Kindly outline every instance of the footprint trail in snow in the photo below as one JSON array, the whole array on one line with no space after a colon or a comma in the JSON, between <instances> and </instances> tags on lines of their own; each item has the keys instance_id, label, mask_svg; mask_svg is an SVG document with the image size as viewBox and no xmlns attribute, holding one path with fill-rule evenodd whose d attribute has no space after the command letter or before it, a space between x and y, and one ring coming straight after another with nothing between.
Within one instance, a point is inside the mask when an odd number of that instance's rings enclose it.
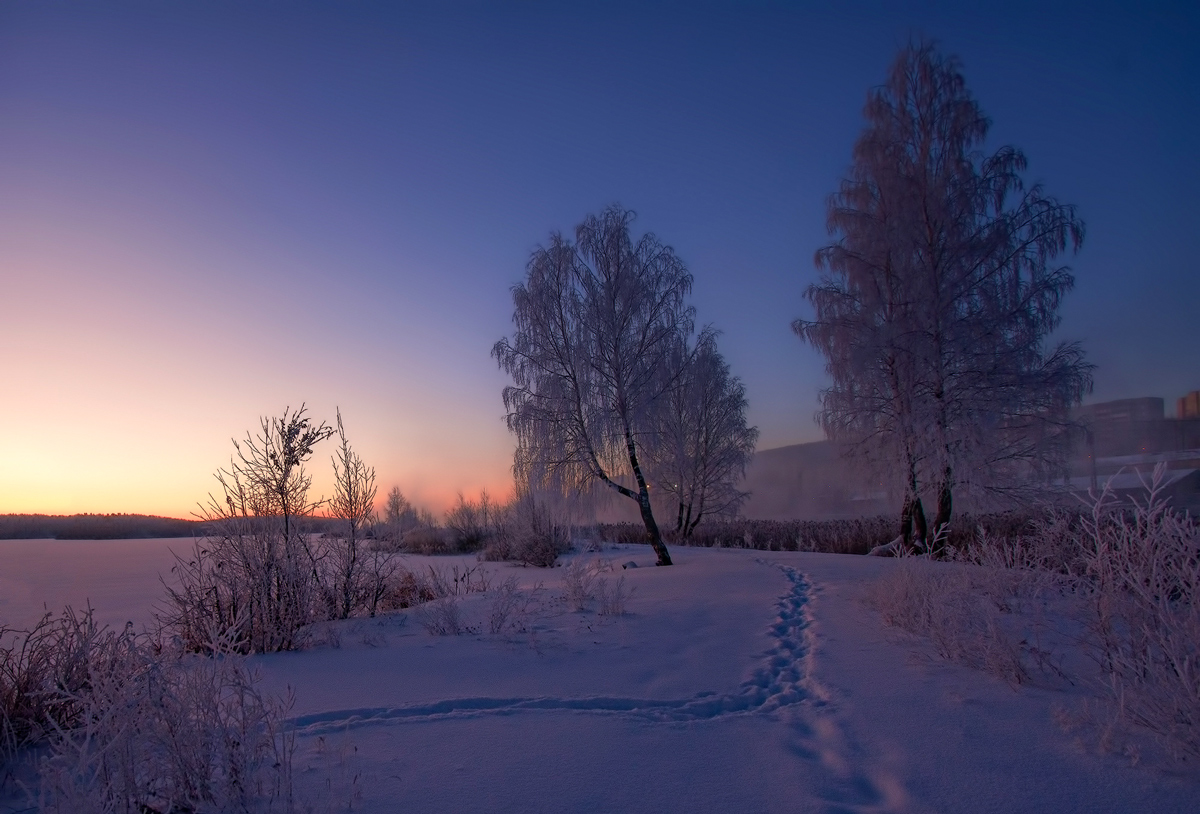
<instances>
[{"instance_id":1,"label":"footprint trail in snow","mask_svg":"<svg viewBox=\"0 0 1200 814\"><path fill-rule=\"evenodd\" d=\"M780 566L790 582L790 589L777 602L778 615L770 630L774 643L753 675L731 694L701 693L688 698L661 700L613 697L548 697L506 698L484 697L446 699L430 703L384 708L367 708L329 711L299 716L292 721L299 735L314 736L377 724L467 718L485 715L509 715L532 711L561 711L622 716L649 721L676 722L717 719L725 716L767 713L798 703L808 697L801 685L802 674L801 665L805 653L804 630L808 623L806 613L809 585L802 574L787 566Z\"/></svg>"}]
</instances>

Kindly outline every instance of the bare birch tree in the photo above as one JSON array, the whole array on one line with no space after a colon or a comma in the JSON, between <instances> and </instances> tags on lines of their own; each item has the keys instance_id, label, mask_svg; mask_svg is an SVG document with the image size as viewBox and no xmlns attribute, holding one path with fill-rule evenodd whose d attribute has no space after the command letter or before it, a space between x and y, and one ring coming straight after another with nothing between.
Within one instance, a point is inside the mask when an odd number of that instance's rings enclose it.
<instances>
[{"instance_id":1,"label":"bare birch tree","mask_svg":"<svg viewBox=\"0 0 1200 814\"><path fill-rule=\"evenodd\" d=\"M686 539L705 516L735 516L748 494L736 489L754 452L758 430L747 426L745 413L747 406L744 384L732 374L717 348L715 331L707 330L701 332L692 348L682 341L679 347L681 374L664 399L657 413L655 440L648 448L655 484L676 503L676 532Z\"/></svg>"},{"instance_id":2,"label":"bare birch tree","mask_svg":"<svg viewBox=\"0 0 1200 814\"><path fill-rule=\"evenodd\" d=\"M794 331L824 354L833 385L823 392L819 419L828 436L849 443L856 452L898 474L903 495L902 534L907 544L915 522L918 540L925 538L921 493L931 488L936 502L935 530L949 523L956 486L994 495L1006 493L1052 468L1065 452L1069 409L1091 390L1091 367L1075 342L1047 348L1047 337L1059 325L1058 307L1075 282L1068 266L1053 263L1059 254L1080 246L1085 230L1073 207L1046 196L1039 184L1027 188L1021 177L1027 162L1020 150L1006 146L987 156L980 150L991 124L966 89L957 59L941 55L924 42L901 51L884 86L871 92L864 112L868 125L856 143L851 171L829 203L827 227L836 240L816 253L816 265L826 274L805 292L817 317L793 323Z\"/></svg>"},{"instance_id":3,"label":"bare birch tree","mask_svg":"<svg viewBox=\"0 0 1200 814\"><path fill-rule=\"evenodd\" d=\"M514 383L503 391L509 429L518 436L517 467L539 480L554 479L572 489L597 482L636 502L660 566L672 563L652 510L648 479L640 457L660 400L680 374L672 365L678 339L691 333L695 312L685 301L693 280L675 253L648 233L634 243L628 230L635 214L614 205L577 226L574 244L557 232L529 258L526 281L513 289L515 331L512 340L501 339L491 351L502 369L511 375Z\"/></svg>"}]
</instances>

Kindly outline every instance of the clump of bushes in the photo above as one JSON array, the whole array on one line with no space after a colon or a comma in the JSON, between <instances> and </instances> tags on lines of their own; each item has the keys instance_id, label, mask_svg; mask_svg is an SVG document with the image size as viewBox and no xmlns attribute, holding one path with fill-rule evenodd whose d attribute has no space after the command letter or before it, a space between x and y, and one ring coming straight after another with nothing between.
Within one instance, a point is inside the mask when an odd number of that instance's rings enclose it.
<instances>
[{"instance_id":1,"label":"clump of bushes","mask_svg":"<svg viewBox=\"0 0 1200 814\"><path fill-rule=\"evenodd\" d=\"M487 543L479 555L482 559L492 561L513 561L536 567L552 567L560 556L571 549L571 533L573 526L567 522L567 513L551 505L550 501L539 497L529 489L519 490L504 510L495 514L495 524Z\"/></svg>"},{"instance_id":2,"label":"clump of bushes","mask_svg":"<svg viewBox=\"0 0 1200 814\"><path fill-rule=\"evenodd\" d=\"M38 767L37 808L45 812L68 812L250 810L264 804L292 811L290 767L292 754L291 738L281 723L288 704L262 696L243 660L229 651L227 642L213 640L207 649L219 657L203 657L188 653L178 643L135 634L130 626L120 633L96 625L90 610L79 615L69 608L60 616L47 615L30 631L0 631L0 725L3 735L0 758L10 770L19 754L34 756L25 747L44 745Z\"/></svg>"},{"instance_id":3,"label":"clump of bushes","mask_svg":"<svg viewBox=\"0 0 1200 814\"><path fill-rule=\"evenodd\" d=\"M483 548L503 524L501 514L505 511L504 507L494 506L487 491L482 491L478 501L467 501L461 491L457 495L457 502L446 514L445 525L450 534L455 551L459 553L476 552Z\"/></svg>"},{"instance_id":4,"label":"clump of bushes","mask_svg":"<svg viewBox=\"0 0 1200 814\"><path fill-rule=\"evenodd\" d=\"M448 530L434 526L429 526L414 529L406 533L402 539L400 549L408 553L424 555L442 555L458 553L456 543Z\"/></svg>"},{"instance_id":5,"label":"clump of bushes","mask_svg":"<svg viewBox=\"0 0 1200 814\"><path fill-rule=\"evenodd\" d=\"M1012 611L1023 596L1019 583L1004 585L987 572L947 563L935 563L920 557L905 557L891 573L869 586L865 599L880 613L884 623L930 639L942 658L995 674L1014 686L1029 680L1036 664L1047 664L1048 652L1036 644L1036 638L1012 629Z\"/></svg>"},{"instance_id":6,"label":"clump of bushes","mask_svg":"<svg viewBox=\"0 0 1200 814\"><path fill-rule=\"evenodd\" d=\"M443 526L438 526L429 518L421 525L393 538L383 538L376 547L424 555L446 555L477 553L480 559L490 561L513 561L540 567L549 567L555 564L559 556L571 549L570 534L572 527L564 520L564 513L554 511L546 500L534 496L527 490L521 490L508 504L495 504L485 490L476 501L468 499L460 492L455 505L447 512Z\"/></svg>"},{"instance_id":7,"label":"clump of bushes","mask_svg":"<svg viewBox=\"0 0 1200 814\"><path fill-rule=\"evenodd\" d=\"M308 496L311 478L303 469L316 444L334 434L332 427L312 423L302 408L293 414L286 410L282 417L262 420L260 433L235 444L236 454L229 469L217 472L222 496L211 496L201 513L209 535L197 541L189 558L178 557L158 621L165 634L178 637L187 649L202 653L216 637L240 653L292 650L300 644L302 629L317 621L377 614L386 598L396 593L402 574L393 552L365 545L374 494L374 472L349 448L339 414L337 432L342 443L334 462L335 495L328 505L343 527L339 534L306 534L305 523L324 501L311 501Z\"/></svg>"},{"instance_id":8,"label":"clump of bushes","mask_svg":"<svg viewBox=\"0 0 1200 814\"><path fill-rule=\"evenodd\" d=\"M587 609L593 600L598 600L598 613L602 616L617 616L624 615L626 611L625 606L630 592L625 585L625 576L620 576L614 581L603 574L614 571L611 562L596 558L587 563L582 559L575 559L565 568L563 576L564 600L569 608L574 611L582 611Z\"/></svg>"},{"instance_id":9,"label":"clump of bushes","mask_svg":"<svg viewBox=\"0 0 1200 814\"><path fill-rule=\"evenodd\" d=\"M686 536L676 535L671 540L672 544L702 547L740 548L770 551L799 551L850 554L863 554L897 536L898 520L892 516L830 520L760 520L743 518L705 521ZM990 534L1011 537L1030 533L1038 519L1033 513L1005 513L963 515L946 535L945 542L950 548L963 548L977 538L981 526ZM632 523L606 523L595 526L601 538L623 544L642 544L647 541L644 525Z\"/></svg>"}]
</instances>

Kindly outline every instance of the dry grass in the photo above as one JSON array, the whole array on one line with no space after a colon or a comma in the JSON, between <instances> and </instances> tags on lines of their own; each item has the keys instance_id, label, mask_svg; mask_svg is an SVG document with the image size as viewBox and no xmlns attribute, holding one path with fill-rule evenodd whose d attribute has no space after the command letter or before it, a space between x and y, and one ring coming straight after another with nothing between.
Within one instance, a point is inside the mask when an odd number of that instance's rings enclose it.
<instances>
[{"instance_id":1,"label":"dry grass","mask_svg":"<svg viewBox=\"0 0 1200 814\"><path fill-rule=\"evenodd\" d=\"M7 767L23 746L44 741L51 729L51 720L66 726L72 726L81 713L71 696L86 686L93 668L104 669L97 661L110 647L113 634L97 627L90 607L82 614L67 608L60 617L47 613L31 630L17 630L0 626L0 769Z\"/></svg>"},{"instance_id":2,"label":"dry grass","mask_svg":"<svg viewBox=\"0 0 1200 814\"><path fill-rule=\"evenodd\" d=\"M120 633L96 625L90 610L80 615L68 609L59 617L47 616L31 631L6 631L7 642L0 650L0 693L3 697L4 757L7 762L39 755L35 796L38 810L49 812L150 812L291 810L291 736L281 725L288 704L262 696L243 659L231 651L232 642L213 640L207 649L216 655L207 657L186 653L180 642L154 641L127 628Z\"/></svg>"},{"instance_id":3,"label":"dry grass","mask_svg":"<svg viewBox=\"0 0 1200 814\"><path fill-rule=\"evenodd\" d=\"M995 674L1015 686L1027 681L1031 675L1026 643L1010 632L1003 619L1007 604L1005 594L987 570L962 565L933 562L923 558L905 558L889 574L870 585L866 593L867 602L880 613L885 623L930 638L942 658Z\"/></svg>"},{"instance_id":4,"label":"dry grass","mask_svg":"<svg viewBox=\"0 0 1200 814\"><path fill-rule=\"evenodd\" d=\"M1033 665L1058 671L1058 660L1029 633L1043 599L1057 597L1068 606L1084 631L1083 643L1101 672L1097 693L1105 702L1105 712L1086 714L1106 743L1117 730L1133 727L1152 734L1174 756L1200 756L1200 528L1192 518L1172 511L1160 492L1164 470L1159 467L1141 499L1122 506L1108 491L1093 500L1089 513L1051 513L1022 534L998 537L981 530L956 552L956 563L931 562L923 558L908 559L868 589L868 599L887 623L929 638L943 657L993 672L1016 684L1029 678Z\"/></svg>"},{"instance_id":5,"label":"dry grass","mask_svg":"<svg viewBox=\"0 0 1200 814\"><path fill-rule=\"evenodd\" d=\"M1096 657L1108 678L1112 700L1131 722L1156 732L1176 753L1200 756L1200 530L1195 521L1170 511L1161 494L1161 469L1147 488L1145 499L1121 510L1107 493L1100 498L1082 528L1083 556L1090 595L1090 619Z\"/></svg>"}]
</instances>

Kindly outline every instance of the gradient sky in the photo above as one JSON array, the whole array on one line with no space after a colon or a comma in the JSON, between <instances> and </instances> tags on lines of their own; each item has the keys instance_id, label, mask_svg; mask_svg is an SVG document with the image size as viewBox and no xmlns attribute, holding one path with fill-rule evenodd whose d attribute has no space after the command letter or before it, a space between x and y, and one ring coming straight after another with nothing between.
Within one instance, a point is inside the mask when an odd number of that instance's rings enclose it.
<instances>
[{"instance_id":1,"label":"gradient sky","mask_svg":"<svg viewBox=\"0 0 1200 814\"><path fill-rule=\"evenodd\" d=\"M723 330L720 347L746 388L762 449L821 437L813 419L824 360L790 333L790 320L810 315L801 293L816 277L811 256L825 240L825 201L847 169L867 90L881 83L899 46L923 33L962 58L968 85L994 123L990 148L1014 143L1030 158L1028 178L1079 209L1089 228L1058 338L1080 339L1098 367L1093 401L1147 395L1173 400L1200 385L1200 158L1200 15L1194 2L1173 6L1037 3L914 5L863 3L61 3L5 2L0 14L0 512L141 512L185 516L213 487L212 475L258 418L306 402L312 415L332 421L340 405L352 443L377 470L382 491L394 485L438 510L458 491L507 490L512 442L502 422L502 376L488 352L511 329L511 294L534 247L615 201L628 207L690 266L699 321ZM317 490L327 492L330 445L313 460Z\"/></svg>"}]
</instances>

